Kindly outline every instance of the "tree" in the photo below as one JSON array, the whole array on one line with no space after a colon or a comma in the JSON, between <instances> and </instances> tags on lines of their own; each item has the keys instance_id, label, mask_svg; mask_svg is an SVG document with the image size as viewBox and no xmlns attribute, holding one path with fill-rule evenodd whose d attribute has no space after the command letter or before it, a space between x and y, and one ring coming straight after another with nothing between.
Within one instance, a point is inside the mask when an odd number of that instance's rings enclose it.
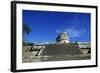
<instances>
[{"instance_id":1,"label":"tree","mask_svg":"<svg viewBox=\"0 0 100 73\"><path fill-rule=\"evenodd\" d=\"M25 43L26 37L25 37L27 34L28 36L31 31L30 27L28 26L30 25L24 24L23 25L23 43Z\"/></svg>"},{"instance_id":2,"label":"tree","mask_svg":"<svg viewBox=\"0 0 100 73\"><path fill-rule=\"evenodd\" d=\"M26 35L27 34L28 36L31 31L30 27L26 24L23 24L23 35Z\"/></svg>"}]
</instances>

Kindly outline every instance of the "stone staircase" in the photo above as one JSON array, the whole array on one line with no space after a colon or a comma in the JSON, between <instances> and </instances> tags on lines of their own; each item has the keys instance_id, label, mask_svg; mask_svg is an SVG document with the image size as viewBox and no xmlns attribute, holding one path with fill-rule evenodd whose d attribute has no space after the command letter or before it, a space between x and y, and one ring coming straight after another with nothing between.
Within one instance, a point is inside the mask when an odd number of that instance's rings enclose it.
<instances>
[{"instance_id":1,"label":"stone staircase","mask_svg":"<svg viewBox=\"0 0 100 73\"><path fill-rule=\"evenodd\" d=\"M46 47L42 49L39 54L40 55L45 56L43 55L50 56L56 56L60 55L58 56L65 55L79 55L83 53L81 52L79 47L77 43L67 43L65 44L48 44L44 46Z\"/></svg>"}]
</instances>

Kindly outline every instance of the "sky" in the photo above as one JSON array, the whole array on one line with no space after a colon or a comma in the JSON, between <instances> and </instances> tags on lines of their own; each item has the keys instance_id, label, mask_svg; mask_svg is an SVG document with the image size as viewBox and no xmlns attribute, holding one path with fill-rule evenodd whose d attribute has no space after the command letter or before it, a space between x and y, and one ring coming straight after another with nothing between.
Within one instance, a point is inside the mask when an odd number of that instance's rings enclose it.
<instances>
[{"instance_id":1,"label":"sky","mask_svg":"<svg viewBox=\"0 0 100 73\"><path fill-rule=\"evenodd\" d=\"M71 42L90 42L91 40L91 14L89 13L84 13L68 12L61 12L45 11L41 11L27 10L23 10L22 19L23 23L21 24L26 24L30 27L31 31L29 34L30 35L25 35L25 40L29 42L35 42L39 43L48 42L55 42L56 40L57 35L61 32L66 31L68 36L69 36L70 43Z\"/></svg>"}]
</instances>

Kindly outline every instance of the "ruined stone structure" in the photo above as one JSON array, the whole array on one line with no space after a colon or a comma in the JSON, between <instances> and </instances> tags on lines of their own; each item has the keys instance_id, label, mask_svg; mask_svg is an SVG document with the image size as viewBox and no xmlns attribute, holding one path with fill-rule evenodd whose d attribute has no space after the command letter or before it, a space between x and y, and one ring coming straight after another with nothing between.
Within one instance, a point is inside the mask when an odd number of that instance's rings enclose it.
<instances>
[{"instance_id":1,"label":"ruined stone structure","mask_svg":"<svg viewBox=\"0 0 100 73\"><path fill-rule=\"evenodd\" d=\"M76 55L85 54L91 52L90 44L85 42L86 43L82 42L83 43L79 42L76 43L75 41L74 43L70 42L69 41L69 37L67 33L66 32L62 32L60 33L59 33L56 39L56 43L50 44L46 44L42 45L44 44L40 45L35 45L30 49L34 51L38 51L39 52L35 55L49 56L56 56L61 55L59 56L64 55Z\"/></svg>"},{"instance_id":2,"label":"ruined stone structure","mask_svg":"<svg viewBox=\"0 0 100 73\"><path fill-rule=\"evenodd\" d=\"M60 33L59 33L56 39L56 43L54 44L46 44L45 47L46 48L44 48L40 51L39 55L53 56L56 56L61 55L59 56L64 55L78 55L82 54L82 53L77 43L69 43L69 38L66 32L62 32Z\"/></svg>"},{"instance_id":3,"label":"ruined stone structure","mask_svg":"<svg viewBox=\"0 0 100 73\"><path fill-rule=\"evenodd\" d=\"M62 32L60 33L59 33L56 39L56 41L58 44L69 43L69 38L67 34L67 32Z\"/></svg>"}]
</instances>

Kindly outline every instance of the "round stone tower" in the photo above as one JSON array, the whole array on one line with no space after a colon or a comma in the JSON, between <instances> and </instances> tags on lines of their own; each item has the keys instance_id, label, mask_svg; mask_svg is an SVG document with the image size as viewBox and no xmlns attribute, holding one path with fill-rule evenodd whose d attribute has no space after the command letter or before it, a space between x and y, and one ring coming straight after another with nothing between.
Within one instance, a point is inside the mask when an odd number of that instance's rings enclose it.
<instances>
[{"instance_id":1,"label":"round stone tower","mask_svg":"<svg viewBox=\"0 0 100 73\"><path fill-rule=\"evenodd\" d=\"M58 44L69 43L69 38L66 32L63 32L59 33L56 39L56 41Z\"/></svg>"}]
</instances>

